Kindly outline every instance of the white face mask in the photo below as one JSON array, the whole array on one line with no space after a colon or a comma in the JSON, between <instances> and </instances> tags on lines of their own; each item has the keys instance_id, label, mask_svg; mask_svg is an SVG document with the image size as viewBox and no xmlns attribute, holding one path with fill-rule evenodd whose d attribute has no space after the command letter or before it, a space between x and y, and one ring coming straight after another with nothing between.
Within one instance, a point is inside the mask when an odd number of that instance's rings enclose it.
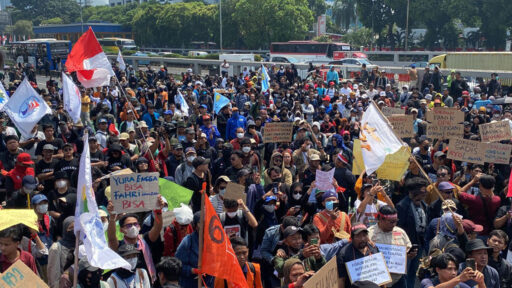
<instances>
[{"instance_id":1,"label":"white face mask","mask_svg":"<svg viewBox=\"0 0 512 288\"><path fill-rule=\"evenodd\" d=\"M306 148L306 150L309 150L311 147L311 145L307 145Z\"/></svg>"},{"instance_id":2,"label":"white face mask","mask_svg":"<svg viewBox=\"0 0 512 288\"><path fill-rule=\"evenodd\" d=\"M133 258L125 259L130 265L131 267L132 272L134 270L135 270L138 260L138 257L131 257Z\"/></svg>"},{"instance_id":3,"label":"white face mask","mask_svg":"<svg viewBox=\"0 0 512 288\"><path fill-rule=\"evenodd\" d=\"M222 196L226 193L226 189L224 188L225 189L220 189L219 192L220 196Z\"/></svg>"},{"instance_id":4,"label":"white face mask","mask_svg":"<svg viewBox=\"0 0 512 288\"><path fill-rule=\"evenodd\" d=\"M108 221L104 222L103 223L103 230L104 232L107 231L108 227Z\"/></svg>"},{"instance_id":5,"label":"white face mask","mask_svg":"<svg viewBox=\"0 0 512 288\"><path fill-rule=\"evenodd\" d=\"M226 212L227 216L230 218L235 218L237 216L237 212Z\"/></svg>"},{"instance_id":6,"label":"white face mask","mask_svg":"<svg viewBox=\"0 0 512 288\"><path fill-rule=\"evenodd\" d=\"M65 188L66 186L66 180L58 180L57 182L56 180L56 184L57 188Z\"/></svg>"},{"instance_id":7,"label":"white face mask","mask_svg":"<svg viewBox=\"0 0 512 288\"><path fill-rule=\"evenodd\" d=\"M197 157L195 156L188 156L187 159L188 162L193 162L193 160Z\"/></svg>"},{"instance_id":8,"label":"white face mask","mask_svg":"<svg viewBox=\"0 0 512 288\"><path fill-rule=\"evenodd\" d=\"M266 211L270 213L274 212L275 208L275 205L263 205L263 207L265 210Z\"/></svg>"},{"instance_id":9,"label":"white face mask","mask_svg":"<svg viewBox=\"0 0 512 288\"><path fill-rule=\"evenodd\" d=\"M239 139L244 137L244 133L237 133L237 138L239 138Z\"/></svg>"},{"instance_id":10,"label":"white face mask","mask_svg":"<svg viewBox=\"0 0 512 288\"><path fill-rule=\"evenodd\" d=\"M48 204L41 204L36 207L38 213L42 214L46 214L48 210Z\"/></svg>"},{"instance_id":11,"label":"white face mask","mask_svg":"<svg viewBox=\"0 0 512 288\"><path fill-rule=\"evenodd\" d=\"M243 147L242 150L244 153L249 153L251 151L251 147Z\"/></svg>"},{"instance_id":12,"label":"white face mask","mask_svg":"<svg viewBox=\"0 0 512 288\"><path fill-rule=\"evenodd\" d=\"M297 200L301 199L302 195L303 194L295 194L295 193L292 195L293 199Z\"/></svg>"},{"instance_id":13,"label":"white face mask","mask_svg":"<svg viewBox=\"0 0 512 288\"><path fill-rule=\"evenodd\" d=\"M128 238L136 238L139 234L139 228L135 226L131 226L127 231L125 234Z\"/></svg>"}]
</instances>

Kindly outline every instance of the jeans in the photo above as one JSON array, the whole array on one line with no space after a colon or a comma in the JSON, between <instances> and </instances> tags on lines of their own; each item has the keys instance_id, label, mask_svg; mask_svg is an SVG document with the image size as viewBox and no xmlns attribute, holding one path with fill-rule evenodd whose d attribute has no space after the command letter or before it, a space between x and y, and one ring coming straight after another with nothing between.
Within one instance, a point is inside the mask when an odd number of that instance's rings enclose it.
<instances>
[{"instance_id":1,"label":"jeans","mask_svg":"<svg viewBox=\"0 0 512 288\"><path fill-rule=\"evenodd\" d=\"M407 277L406 283L407 281L407 288L414 288L417 277L416 275L418 267L419 267L419 261L422 256L421 249L419 249L419 251L418 255L414 258L410 260L408 260L408 265L406 279Z\"/></svg>"}]
</instances>

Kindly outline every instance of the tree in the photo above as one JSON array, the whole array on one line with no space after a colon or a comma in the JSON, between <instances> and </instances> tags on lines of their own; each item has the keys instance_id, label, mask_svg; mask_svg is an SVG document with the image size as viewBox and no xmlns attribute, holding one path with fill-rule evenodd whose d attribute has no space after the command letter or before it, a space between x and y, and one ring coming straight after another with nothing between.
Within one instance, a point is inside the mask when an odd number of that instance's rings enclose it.
<instances>
[{"instance_id":1,"label":"tree","mask_svg":"<svg viewBox=\"0 0 512 288\"><path fill-rule=\"evenodd\" d=\"M279 41L300 40L304 38L314 21L313 13L309 8L306 0L240 0L236 5L234 16L235 21L239 24L240 35L247 47L253 49L264 48L268 48L270 43L274 41Z\"/></svg>"},{"instance_id":2,"label":"tree","mask_svg":"<svg viewBox=\"0 0 512 288\"><path fill-rule=\"evenodd\" d=\"M348 42L352 47L356 47L362 46L367 47L371 45L372 41L373 33L371 29L364 27L345 34L344 39L344 41Z\"/></svg>"},{"instance_id":3,"label":"tree","mask_svg":"<svg viewBox=\"0 0 512 288\"><path fill-rule=\"evenodd\" d=\"M308 5L311 11L313 11L313 12L315 19L319 16L324 14L327 8L327 4L326 4L325 0L308 0Z\"/></svg>"},{"instance_id":4,"label":"tree","mask_svg":"<svg viewBox=\"0 0 512 288\"><path fill-rule=\"evenodd\" d=\"M47 0L43 1L39 0L12 0L12 4L14 8L12 12L13 21L24 20L32 21L34 25L39 25L42 21L56 17L60 17L64 23L72 23L80 15L80 8L76 0Z\"/></svg>"},{"instance_id":5,"label":"tree","mask_svg":"<svg viewBox=\"0 0 512 288\"><path fill-rule=\"evenodd\" d=\"M345 31L349 29L351 23L357 19L356 6L356 0L336 0L333 5L332 10L332 17L334 21L337 25L342 27Z\"/></svg>"},{"instance_id":6,"label":"tree","mask_svg":"<svg viewBox=\"0 0 512 288\"><path fill-rule=\"evenodd\" d=\"M33 25L31 21L25 20L19 20L12 26L8 26L6 30L8 31L6 32L12 33L19 36L19 37L24 36L32 36L34 35L33 30Z\"/></svg>"},{"instance_id":7,"label":"tree","mask_svg":"<svg viewBox=\"0 0 512 288\"><path fill-rule=\"evenodd\" d=\"M59 17L56 17L54 18L43 20L41 22L42 25L61 24L65 23L64 22L63 19Z\"/></svg>"}]
</instances>

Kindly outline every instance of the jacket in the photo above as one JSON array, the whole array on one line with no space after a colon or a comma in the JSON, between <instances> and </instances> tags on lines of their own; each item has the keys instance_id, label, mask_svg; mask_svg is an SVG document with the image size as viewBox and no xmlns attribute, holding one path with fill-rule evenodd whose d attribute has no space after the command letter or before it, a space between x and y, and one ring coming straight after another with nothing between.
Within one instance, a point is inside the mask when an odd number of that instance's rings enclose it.
<instances>
[{"instance_id":1,"label":"jacket","mask_svg":"<svg viewBox=\"0 0 512 288\"><path fill-rule=\"evenodd\" d=\"M227 122L226 131L226 136L225 140L227 141L236 138L236 129L241 127L245 130L247 126L247 121L245 117L241 115L237 114L233 114L228 120Z\"/></svg>"},{"instance_id":2,"label":"jacket","mask_svg":"<svg viewBox=\"0 0 512 288\"><path fill-rule=\"evenodd\" d=\"M179 282L181 287L197 287L197 280L196 275L192 273L192 268L198 268L199 248L199 234L196 230L193 233L186 236L179 245L175 255L182 263L182 269L181 273L180 282ZM213 277L207 276L203 278L208 287L213 287Z\"/></svg>"},{"instance_id":3,"label":"jacket","mask_svg":"<svg viewBox=\"0 0 512 288\"><path fill-rule=\"evenodd\" d=\"M309 164L308 162L304 160L301 149L298 149L294 151L292 155L293 159L293 163L296 165L299 176L300 178L308 166ZM310 149L307 153L308 159L312 154L316 154L320 156L321 160L325 160L325 155L319 151L314 149Z\"/></svg>"},{"instance_id":4,"label":"jacket","mask_svg":"<svg viewBox=\"0 0 512 288\"><path fill-rule=\"evenodd\" d=\"M334 70L329 70L327 73L326 79L327 83L331 82L332 81L336 83L337 86L339 83L339 79L338 72Z\"/></svg>"},{"instance_id":5,"label":"jacket","mask_svg":"<svg viewBox=\"0 0 512 288\"><path fill-rule=\"evenodd\" d=\"M416 225L414 213L411 208L411 204L412 202L409 196L404 197L396 206L398 217L398 226L404 230L409 237L412 244L417 244L423 247L424 241L424 232L421 236L416 230ZM423 202L419 205L421 205L427 215L427 205Z\"/></svg>"},{"instance_id":6,"label":"jacket","mask_svg":"<svg viewBox=\"0 0 512 288\"><path fill-rule=\"evenodd\" d=\"M255 263L246 262L245 267L243 267L244 272L246 272L246 277L247 283L249 288L261 288L263 287L261 279L261 272L260 265ZM228 288L239 287L234 285L230 282L225 280L225 279L216 278L215 281L215 288Z\"/></svg>"},{"instance_id":7,"label":"jacket","mask_svg":"<svg viewBox=\"0 0 512 288\"><path fill-rule=\"evenodd\" d=\"M146 123L149 129L153 128L154 123L153 122L151 115L149 113L145 113L142 118ZM160 116L159 113L155 112L153 114L154 119L158 120Z\"/></svg>"},{"instance_id":8,"label":"jacket","mask_svg":"<svg viewBox=\"0 0 512 288\"><path fill-rule=\"evenodd\" d=\"M277 245L280 240L280 225L276 225L271 227L266 230L262 241L260 250L263 258L265 260L269 263L272 263L272 258L274 257L273 253Z\"/></svg>"}]
</instances>

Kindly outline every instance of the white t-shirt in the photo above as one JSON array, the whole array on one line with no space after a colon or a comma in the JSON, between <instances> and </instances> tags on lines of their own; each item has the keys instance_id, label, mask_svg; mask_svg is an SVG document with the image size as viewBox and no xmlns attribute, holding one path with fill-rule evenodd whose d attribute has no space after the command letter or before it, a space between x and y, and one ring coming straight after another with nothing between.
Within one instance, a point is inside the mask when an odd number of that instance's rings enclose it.
<instances>
[{"instance_id":1,"label":"white t-shirt","mask_svg":"<svg viewBox=\"0 0 512 288\"><path fill-rule=\"evenodd\" d=\"M122 278L116 277L115 273L111 275L107 281L110 287L125 288L150 288L151 286L149 279L149 277L145 269L143 269L137 268L134 276L127 279L123 279L125 280L124 282ZM140 279L139 274L142 274L142 279ZM115 278L115 280L112 279ZM140 270L141 272L138 271Z\"/></svg>"},{"instance_id":2,"label":"white t-shirt","mask_svg":"<svg viewBox=\"0 0 512 288\"><path fill-rule=\"evenodd\" d=\"M369 204L366 205L366 208L364 213L360 213L356 212L356 222L360 222L364 223L368 227L377 224L377 215L380 208L380 207L385 206L388 204L382 201L378 200L377 199L377 204L373 203ZM362 201L358 199L357 199L354 204L355 209L357 210Z\"/></svg>"}]
</instances>

